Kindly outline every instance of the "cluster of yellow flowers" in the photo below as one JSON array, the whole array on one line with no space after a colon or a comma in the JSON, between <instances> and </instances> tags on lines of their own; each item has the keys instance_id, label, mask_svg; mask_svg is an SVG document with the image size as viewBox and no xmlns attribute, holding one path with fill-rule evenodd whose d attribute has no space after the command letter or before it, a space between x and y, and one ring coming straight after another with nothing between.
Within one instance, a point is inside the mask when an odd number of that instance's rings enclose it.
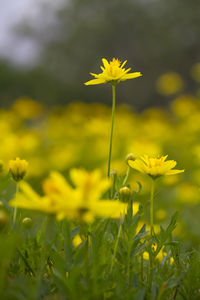
<instances>
[{"instance_id":1,"label":"cluster of yellow flowers","mask_svg":"<svg viewBox=\"0 0 200 300\"><path fill-rule=\"evenodd\" d=\"M153 177L163 175L175 174L171 176L161 176L161 180L164 185L160 197L155 215L155 223L165 220L165 216L172 206L177 209L181 206L183 210L199 204L200 200L199 188L200 182L200 145L199 141L200 127L200 100L198 95L181 94L181 84L179 79L173 92L179 93L171 104L169 109L151 108L146 110L139 114L133 111L130 107L123 105L118 106L116 111L115 130L116 134L113 139L111 170L120 175L126 173L127 167L123 159L128 153L133 152L136 159L128 164L139 172L130 171L128 182L134 191L138 190L138 181L143 186L136 200L144 204L150 188L148 178L143 172ZM33 100L27 98L17 99L10 109L0 109L1 146L0 151L0 157L6 166L12 157L22 157L29 162L29 171L26 178L30 183L34 177L40 182L52 169L67 174L71 168L80 166L86 169L97 169L104 175L106 169L108 154L105 148L109 141L110 113L110 108L100 104L92 104L74 103L62 108L57 107L48 110ZM109 62L103 58L102 73L95 75L94 81L85 84L98 84L99 79L104 83L116 84L123 80L140 77L140 72L130 73L124 67L125 63L120 63L116 58ZM163 153L168 153L170 158L174 158L188 171L182 176L176 176L182 170L174 170L175 162L162 157ZM172 79L175 85L174 73L162 78L162 84L166 90L168 82ZM193 70L192 74L197 78L198 72L198 64ZM21 175L14 176L18 170L16 165L12 176L19 180ZM167 189L170 185L170 198L169 200ZM23 182L18 183L20 189ZM47 190L48 183L44 184ZM190 223L190 229L194 227ZM172 96L172 91L168 92Z\"/></svg>"}]
</instances>

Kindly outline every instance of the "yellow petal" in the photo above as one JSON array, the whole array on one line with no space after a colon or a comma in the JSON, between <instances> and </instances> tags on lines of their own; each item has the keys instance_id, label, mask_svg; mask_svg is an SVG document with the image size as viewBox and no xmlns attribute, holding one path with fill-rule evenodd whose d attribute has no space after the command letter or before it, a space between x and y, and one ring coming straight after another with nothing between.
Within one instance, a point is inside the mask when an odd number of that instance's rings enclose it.
<instances>
[{"instance_id":1,"label":"yellow petal","mask_svg":"<svg viewBox=\"0 0 200 300\"><path fill-rule=\"evenodd\" d=\"M176 170L170 170L166 173L164 174L167 175L172 175L180 173L182 173L186 170L178 170L174 169Z\"/></svg>"},{"instance_id":2,"label":"yellow petal","mask_svg":"<svg viewBox=\"0 0 200 300\"><path fill-rule=\"evenodd\" d=\"M106 83L107 82L103 79L94 79L89 81L83 84L87 85L94 85Z\"/></svg>"},{"instance_id":3,"label":"yellow petal","mask_svg":"<svg viewBox=\"0 0 200 300\"><path fill-rule=\"evenodd\" d=\"M135 73L125 74L121 79L121 81L126 81L124 80L136 78L141 76L143 75L139 72L133 72Z\"/></svg>"},{"instance_id":4,"label":"yellow petal","mask_svg":"<svg viewBox=\"0 0 200 300\"><path fill-rule=\"evenodd\" d=\"M103 57L102 61L105 68L109 67L109 62L104 58Z\"/></svg>"}]
</instances>

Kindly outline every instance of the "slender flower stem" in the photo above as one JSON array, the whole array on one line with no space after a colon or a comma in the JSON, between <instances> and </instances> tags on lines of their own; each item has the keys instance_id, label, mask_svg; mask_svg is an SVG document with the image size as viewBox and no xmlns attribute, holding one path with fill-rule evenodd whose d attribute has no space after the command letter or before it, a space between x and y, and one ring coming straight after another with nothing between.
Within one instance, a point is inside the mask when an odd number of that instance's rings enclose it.
<instances>
[{"instance_id":1,"label":"slender flower stem","mask_svg":"<svg viewBox=\"0 0 200 300\"><path fill-rule=\"evenodd\" d=\"M141 254L141 282L143 286L143 275L144 277L143 270L143 261L144 263L143 255L143 251Z\"/></svg>"},{"instance_id":2,"label":"slender flower stem","mask_svg":"<svg viewBox=\"0 0 200 300\"><path fill-rule=\"evenodd\" d=\"M154 179L152 179L151 188L150 203L150 221L151 233L151 237L153 236L154 230L154 192L155 188Z\"/></svg>"},{"instance_id":3,"label":"slender flower stem","mask_svg":"<svg viewBox=\"0 0 200 300\"><path fill-rule=\"evenodd\" d=\"M154 199L155 183L153 177L152 180L151 185L150 202L150 224L151 236L152 244L153 244L154 226ZM150 296L151 298L152 288L153 273L154 265L154 258L153 253L151 248L151 252L149 254L149 290Z\"/></svg>"},{"instance_id":4,"label":"slender flower stem","mask_svg":"<svg viewBox=\"0 0 200 300\"><path fill-rule=\"evenodd\" d=\"M17 207L14 207L13 216L13 224L17 223L16 222L17 214ZM18 192L18 183L16 183L16 196Z\"/></svg>"},{"instance_id":5,"label":"slender flower stem","mask_svg":"<svg viewBox=\"0 0 200 300\"><path fill-rule=\"evenodd\" d=\"M127 170L126 175L123 182L123 185L124 187L128 179L130 171L130 166L128 166Z\"/></svg>"},{"instance_id":6,"label":"slender flower stem","mask_svg":"<svg viewBox=\"0 0 200 300\"><path fill-rule=\"evenodd\" d=\"M111 125L110 142L109 152L108 165L108 177L110 177L110 166L111 162L112 146L113 132L114 126L114 122L115 110L116 94L116 89L114 83L112 86L112 118Z\"/></svg>"},{"instance_id":7,"label":"slender flower stem","mask_svg":"<svg viewBox=\"0 0 200 300\"><path fill-rule=\"evenodd\" d=\"M120 224L117 237L114 248L113 256L112 258L110 272L111 273L113 269L116 255L117 251L118 243L119 243L119 239L121 234L122 228L123 219L121 216L120 220Z\"/></svg>"},{"instance_id":8,"label":"slender flower stem","mask_svg":"<svg viewBox=\"0 0 200 300\"><path fill-rule=\"evenodd\" d=\"M154 262L154 258L152 253L150 254L149 252L149 291L150 297L151 299L152 287L153 274Z\"/></svg>"}]
</instances>

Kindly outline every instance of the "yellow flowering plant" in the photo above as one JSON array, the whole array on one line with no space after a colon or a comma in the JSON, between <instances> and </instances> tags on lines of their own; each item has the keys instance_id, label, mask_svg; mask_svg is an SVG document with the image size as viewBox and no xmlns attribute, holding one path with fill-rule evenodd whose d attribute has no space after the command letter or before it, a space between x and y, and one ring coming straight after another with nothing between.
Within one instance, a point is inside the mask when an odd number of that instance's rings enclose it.
<instances>
[{"instance_id":1,"label":"yellow flowering plant","mask_svg":"<svg viewBox=\"0 0 200 300\"><path fill-rule=\"evenodd\" d=\"M28 162L26 160L22 160L18 157L14 160L10 160L9 163L9 170L12 175L13 179L17 182L23 179L27 171L28 166Z\"/></svg>"},{"instance_id":2,"label":"yellow flowering plant","mask_svg":"<svg viewBox=\"0 0 200 300\"><path fill-rule=\"evenodd\" d=\"M161 176L165 176L178 174L184 172L184 170L182 170L172 169L177 165L176 161L172 160L165 161L167 160L168 155L154 158L155 157L150 157L147 155L143 155L137 159L133 161L134 160L129 160L128 162L129 166L136 170L140 172L148 175L154 179L155 179Z\"/></svg>"},{"instance_id":3,"label":"yellow flowering plant","mask_svg":"<svg viewBox=\"0 0 200 300\"><path fill-rule=\"evenodd\" d=\"M102 59L103 65L102 67L101 65L102 73L98 74L90 73L91 75L95 77L96 78L85 83L85 85L92 85L108 83L115 85L119 83L121 81L125 81L129 79L133 79L142 76L141 72L136 72L130 73L128 72L132 69L131 68L125 69L124 67L127 61L125 61L122 63L117 59L113 58L112 61L108 62L108 60L104 58Z\"/></svg>"},{"instance_id":4,"label":"yellow flowering plant","mask_svg":"<svg viewBox=\"0 0 200 300\"><path fill-rule=\"evenodd\" d=\"M116 100L116 84L117 84L122 81L125 81L129 79L133 79L142 76L141 72L128 73L131 69L132 68L125 69L124 66L125 65L127 61L123 61L122 65L119 59L113 58L112 61L108 62L109 61L104 58L102 60L103 64L103 68L101 65L102 73L98 74L91 73L91 75L95 77L96 78L85 83L85 85L94 85L99 84L110 83L112 86L112 92L113 96L112 103L112 119L111 123L110 144L109 150L108 165L108 174L107 172L108 178L110 175L110 169L112 150L112 141L113 137L114 121L115 112Z\"/></svg>"}]
</instances>

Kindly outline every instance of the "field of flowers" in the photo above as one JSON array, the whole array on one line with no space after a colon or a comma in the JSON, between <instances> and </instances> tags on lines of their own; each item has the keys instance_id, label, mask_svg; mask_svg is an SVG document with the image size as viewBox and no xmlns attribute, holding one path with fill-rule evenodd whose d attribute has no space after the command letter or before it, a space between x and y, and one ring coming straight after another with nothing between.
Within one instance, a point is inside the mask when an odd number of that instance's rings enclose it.
<instances>
[{"instance_id":1,"label":"field of flowers","mask_svg":"<svg viewBox=\"0 0 200 300\"><path fill-rule=\"evenodd\" d=\"M0 287L0 299L21 300L43 299L47 300L106 299L166 300L185 299L200 299L200 255L199 251L200 233L199 226L200 208L200 99L196 96L184 93L178 93L167 109L151 108L138 113L126 105L117 105L115 114L114 133L112 141L110 140L111 108L98 103L88 104L77 102L64 107L57 106L48 108L28 98L17 99L10 108L0 109L0 128L1 132L0 163L1 170L0 193L0 264L1 268ZM168 74L158 80L158 88L161 92L171 95L182 87L182 80L175 74ZM115 97L115 86L117 82L105 73L113 63L119 72L125 69L115 60L109 63L104 61L103 75L94 75L95 79L85 84L111 83ZM123 71L119 78L129 79L141 76L140 72L128 73Z\"/></svg>"}]
</instances>

